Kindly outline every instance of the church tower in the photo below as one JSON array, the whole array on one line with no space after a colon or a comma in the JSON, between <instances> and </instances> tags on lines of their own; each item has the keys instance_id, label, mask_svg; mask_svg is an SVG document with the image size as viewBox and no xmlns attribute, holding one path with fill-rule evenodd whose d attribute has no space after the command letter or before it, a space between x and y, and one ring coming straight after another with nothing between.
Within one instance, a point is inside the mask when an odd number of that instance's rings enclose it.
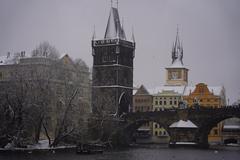
<instances>
[{"instance_id":1,"label":"church tower","mask_svg":"<svg viewBox=\"0 0 240 160\"><path fill-rule=\"evenodd\" d=\"M166 69L167 73L166 80L166 85L175 86L183 85L187 85L188 83L188 69L184 66L183 61L183 47L181 43L180 43L178 30L177 28L177 32L176 39L173 45L172 52L172 64L168 67Z\"/></svg>"},{"instance_id":2,"label":"church tower","mask_svg":"<svg viewBox=\"0 0 240 160\"><path fill-rule=\"evenodd\" d=\"M118 10L117 8L111 7L106 29L104 38L100 40L95 39L95 32L92 41L93 70L92 77L92 107L93 113L99 113L114 114L119 116L123 113L126 113L132 110L132 100L133 78L133 62L135 51L135 41L133 35L132 41L128 41L125 34L124 29L120 21Z\"/></svg>"}]
</instances>

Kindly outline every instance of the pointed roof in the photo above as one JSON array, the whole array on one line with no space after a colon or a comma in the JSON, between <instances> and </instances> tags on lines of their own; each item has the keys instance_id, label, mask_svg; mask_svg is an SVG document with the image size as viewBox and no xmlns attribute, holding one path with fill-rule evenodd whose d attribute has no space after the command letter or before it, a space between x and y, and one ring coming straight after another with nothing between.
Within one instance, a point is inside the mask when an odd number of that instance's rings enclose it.
<instances>
[{"instance_id":1,"label":"pointed roof","mask_svg":"<svg viewBox=\"0 0 240 160\"><path fill-rule=\"evenodd\" d=\"M107 25L105 34L104 38L106 39L110 39L119 38L125 40L126 40L126 38L124 30L122 25L121 24L119 17L118 9L113 7L112 6L110 12Z\"/></svg>"},{"instance_id":2,"label":"pointed roof","mask_svg":"<svg viewBox=\"0 0 240 160\"><path fill-rule=\"evenodd\" d=\"M142 85L140 87L135 94L136 95L149 95L149 93L145 87L146 86Z\"/></svg>"},{"instance_id":3,"label":"pointed roof","mask_svg":"<svg viewBox=\"0 0 240 160\"><path fill-rule=\"evenodd\" d=\"M172 63L171 67L176 68L183 67L183 47L181 43L180 44L179 32L177 27L177 33L175 41L173 45L172 52Z\"/></svg>"}]
</instances>

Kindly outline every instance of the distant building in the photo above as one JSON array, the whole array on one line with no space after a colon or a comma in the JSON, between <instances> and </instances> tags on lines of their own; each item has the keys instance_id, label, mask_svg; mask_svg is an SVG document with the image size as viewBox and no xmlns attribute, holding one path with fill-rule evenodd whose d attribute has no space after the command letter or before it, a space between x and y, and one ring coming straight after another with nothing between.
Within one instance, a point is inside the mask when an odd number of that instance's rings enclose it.
<instances>
[{"instance_id":1,"label":"distant building","mask_svg":"<svg viewBox=\"0 0 240 160\"><path fill-rule=\"evenodd\" d=\"M173 45L172 52L172 62L170 66L166 68L166 81L165 85L157 87L153 89L148 89L150 95L152 95L153 101L152 107L153 111L157 111L161 110L170 109L180 108L179 102L186 104L185 107L195 107L194 105L197 103L202 106L207 107L214 107L218 108L226 105L225 90L223 86L207 86L206 84L200 83L195 86L189 86L188 81L188 68L184 66L183 59L183 47L181 43L180 44L180 39L178 31L177 32L176 38ZM221 132L222 128L222 123L212 129L209 135L209 142L215 142L220 143L222 140ZM166 132L158 123L153 123L152 132L154 136L163 137L167 136ZM143 104L137 104L141 106Z\"/></svg>"},{"instance_id":2,"label":"distant building","mask_svg":"<svg viewBox=\"0 0 240 160\"><path fill-rule=\"evenodd\" d=\"M27 57L24 51L20 53L11 55L9 52L6 56L0 56L0 82L1 92L0 90L1 106L7 103L6 96L13 100L17 97L21 97L21 100L25 107L29 107L33 109L31 110L38 109L37 106L42 107L46 107L46 112L44 112L44 118L46 122L50 137L53 138L56 134L56 129L59 122L59 118L62 117L66 109L67 103L71 103L72 108L68 111L71 116L72 125L76 128L75 132L79 132L84 118L85 113L91 113L90 102L90 75L88 66L82 61L74 62L67 54L59 59L55 60L45 57ZM33 138L38 130L33 128L29 128L26 130L32 133ZM44 136L43 128L40 136ZM70 96L74 96L72 100ZM70 98L72 102L69 102ZM36 120L40 120L40 118L36 119ZM33 123L38 123L37 121Z\"/></svg>"},{"instance_id":3,"label":"distant building","mask_svg":"<svg viewBox=\"0 0 240 160\"><path fill-rule=\"evenodd\" d=\"M133 96L133 112L147 112L152 111L152 97L147 90L144 85L141 85L137 90L135 94ZM143 138L145 134L146 135L152 135L152 122L150 122L145 124L139 128L138 127L137 133L142 134Z\"/></svg>"},{"instance_id":4,"label":"distant building","mask_svg":"<svg viewBox=\"0 0 240 160\"><path fill-rule=\"evenodd\" d=\"M208 107L215 108L220 108L226 105L225 96L225 91L224 87L209 87L205 84L204 83L200 83L196 85L196 86L193 90L189 89L188 88L188 92L186 92L184 96L184 100L187 101L189 107L194 107L193 103L197 100L200 106L208 108ZM221 123L218 124L213 128L212 129L208 136L209 142L212 143L221 143L222 141L222 130L223 124Z\"/></svg>"},{"instance_id":5,"label":"distant building","mask_svg":"<svg viewBox=\"0 0 240 160\"><path fill-rule=\"evenodd\" d=\"M181 97L182 95L178 93L173 91L174 90L166 90L166 88L162 88L165 90L160 90L160 88L158 88L158 93L153 94L153 111L158 111L168 109L176 109L178 108L178 104L181 99ZM168 135L168 134L165 129L160 126L159 124L154 122L153 125L153 134L154 136L163 137L167 137Z\"/></svg>"}]
</instances>

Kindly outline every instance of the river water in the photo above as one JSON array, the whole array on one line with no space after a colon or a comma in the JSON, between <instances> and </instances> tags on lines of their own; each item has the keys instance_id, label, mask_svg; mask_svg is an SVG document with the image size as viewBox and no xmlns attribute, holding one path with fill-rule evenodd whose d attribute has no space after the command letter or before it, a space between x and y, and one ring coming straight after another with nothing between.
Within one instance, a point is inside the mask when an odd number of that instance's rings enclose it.
<instances>
[{"instance_id":1,"label":"river water","mask_svg":"<svg viewBox=\"0 0 240 160\"><path fill-rule=\"evenodd\" d=\"M117 151L105 152L103 154L87 155L78 155L73 152L68 152L62 153L64 152L58 153L59 152L53 153L40 153L12 154L8 154L0 155L0 160L240 160L240 148L234 147L222 147L217 149L215 148L204 150L199 149L181 148L170 149L166 147L152 146L146 146L148 147L135 148L131 148Z\"/></svg>"}]
</instances>

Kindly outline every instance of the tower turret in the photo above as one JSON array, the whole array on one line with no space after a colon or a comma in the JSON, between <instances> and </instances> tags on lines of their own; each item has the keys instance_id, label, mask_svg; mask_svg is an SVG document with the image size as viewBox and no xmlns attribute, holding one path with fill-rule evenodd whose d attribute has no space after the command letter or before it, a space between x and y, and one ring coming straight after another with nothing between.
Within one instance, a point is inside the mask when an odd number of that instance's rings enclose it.
<instances>
[{"instance_id":1,"label":"tower turret","mask_svg":"<svg viewBox=\"0 0 240 160\"><path fill-rule=\"evenodd\" d=\"M94 113L101 113L114 114L120 116L122 113L131 111L132 107L132 100L133 78L133 63L135 47L135 42L127 41L123 27L120 22L118 10L117 8L111 7L106 29L104 38L100 40L92 39L93 70L92 93L92 109Z\"/></svg>"},{"instance_id":2,"label":"tower turret","mask_svg":"<svg viewBox=\"0 0 240 160\"><path fill-rule=\"evenodd\" d=\"M181 42L180 44L180 40L178 28L177 27L177 32L175 42L173 43L172 52L172 62L170 66L166 68L167 72L166 81L166 85L187 85L188 83L188 69L184 66L183 59L183 47Z\"/></svg>"}]
</instances>

